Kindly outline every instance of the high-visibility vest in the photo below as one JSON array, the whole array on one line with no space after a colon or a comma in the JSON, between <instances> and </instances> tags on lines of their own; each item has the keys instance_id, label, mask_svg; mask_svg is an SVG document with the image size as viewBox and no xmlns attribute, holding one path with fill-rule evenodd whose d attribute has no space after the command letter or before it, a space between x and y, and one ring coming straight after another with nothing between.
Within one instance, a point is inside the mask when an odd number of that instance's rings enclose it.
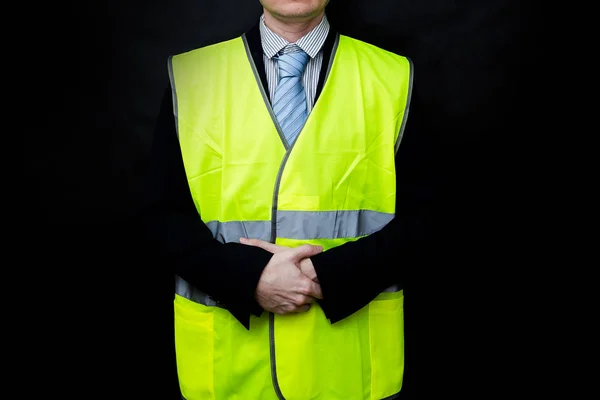
<instances>
[{"instance_id":1,"label":"high-visibility vest","mask_svg":"<svg viewBox=\"0 0 600 400\"><path fill-rule=\"evenodd\" d=\"M341 34L336 41L322 92L295 143L289 147L277 122L251 56L245 36L173 56L169 60L169 73L174 96L174 108L180 145L190 189L200 218L221 242L238 241L240 237L256 238L291 247L307 243L321 245L327 250L378 231L394 218L396 198L395 157L407 118L412 86L412 65L409 59ZM255 399L318 400L369 400L394 398L401 391L404 367L403 290L393 286L356 313L332 325L316 303L308 312L288 315L276 315L265 311L260 317L251 316L250 329L246 329L223 307L197 288L178 277L175 301L175 334L178 375L183 397L188 400L251 400Z\"/></svg>"}]
</instances>

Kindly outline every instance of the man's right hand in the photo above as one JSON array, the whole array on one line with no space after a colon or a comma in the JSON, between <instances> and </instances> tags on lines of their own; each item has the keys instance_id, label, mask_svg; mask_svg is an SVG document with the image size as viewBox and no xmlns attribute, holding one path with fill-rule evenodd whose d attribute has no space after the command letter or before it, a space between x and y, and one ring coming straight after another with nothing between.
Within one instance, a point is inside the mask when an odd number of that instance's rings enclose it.
<instances>
[{"instance_id":1,"label":"man's right hand","mask_svg":"<svg viewBox=\"0 0 600 400\"><path fill-rule=\"evenodd\" d=\"M316 299L322 299L321 286L302 273L299 267L302 260L313 256L323 251L321 246L303 245L298 247L275 253L263 271L258 283L256 291L256 298L261 307L266 310L278 314L296 313L306 311L310 308L310 304Z\"/></svg>"}]
</instances>

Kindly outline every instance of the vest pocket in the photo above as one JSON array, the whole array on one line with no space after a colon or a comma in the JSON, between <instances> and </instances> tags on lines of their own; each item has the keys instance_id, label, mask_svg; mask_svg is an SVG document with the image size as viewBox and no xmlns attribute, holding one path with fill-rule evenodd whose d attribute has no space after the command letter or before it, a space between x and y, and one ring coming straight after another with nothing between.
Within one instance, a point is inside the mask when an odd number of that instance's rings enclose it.
<instances>
[{"instance_id":1,"label":"vest pocket","mask_svg":"<svg viewBox=\"0 0 600 400\"><path fill-rule=\"evenodd\" d=\"M213 331L214 317L211 308L191 301L177 295L174 302L175 312L175 339L177 370L181 392L186 400L203 400L214 399L213 374Z\"/></svg>"},{"instance_id":2,"label":"vest pocket","mask_svg":"<svg viewBox=\"0 0 600 400\"><path fill-rule=\"evenodd\" d=\"M398 393L402 386L404 367L404 329L403 306L403 291L382 293L373 301L369 305L370 350L371 358L371 383L373 399L383 399Z\"/></svg>"},{"instance_id":3,"label":"vest pocket","mask_svg":"<svg viewBox=\"0 0 600 400\"><path fill-rule=\"evenodd\" d=\"M200 304L176 294L175 303L175 341L178 377L181 391L186 400L264 400L277 399L272 383L271 375L268 314L264 313L260 318L252 316L249 331L224 308Z\"/></svg>"}]
</instances>

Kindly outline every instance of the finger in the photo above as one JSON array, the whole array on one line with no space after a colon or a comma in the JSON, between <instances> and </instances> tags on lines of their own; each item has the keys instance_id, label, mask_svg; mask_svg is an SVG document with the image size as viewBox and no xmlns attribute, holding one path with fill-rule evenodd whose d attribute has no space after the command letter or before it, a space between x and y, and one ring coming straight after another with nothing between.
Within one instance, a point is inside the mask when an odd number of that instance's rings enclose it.
<instances>
[{"instance_id":1,"label":"finger","mask_svg":"<svg viewBox=\"0 0 600 400\"><path fill-rule=\"evenodd\" d=\"M291 250L292 261L298 262L305 258L309 258L323 251L322 246L318 246L306 244L295 248Z\"/></svg>"},{"instance_id":2,"label":"finger","mask_svg":"<svg viewBox=\"0 0 600 400\"><path fill-rule=\"evenodd\" d=\"M295 313L299 313L306 312L311 308L311 304L306 304L298 307L293 311L291 312Z\"/></svg>"},{"instance_id":3,"label":"finger","mask_svg":"<svg viewBox=\"0 0 600 400\"><path fill-rule=\"evenodd\" d=\"M301 272L308 278L313 281L315 282L317 281L317 277L316 274L312 273L310 272L312 271L306 271L302 270Z\"/></svg>"},{"instance_id":4,"label":"finger","mask_svg":"<svg viewBox=\"0 0 600 400\"><path fill-rule=\"evenodd\" d=\"M313 266L312 263L309 258L307 258L300 261L300 269L302 273L310 279L314 281L317 281L317 276Z\"/></svg>"},{"instance_id":5,"label":"finger","mask_svg":"<svg viewBox=\"0 0 600 400\"><path fill-rule=\"evenodd\" d=\"M315 298L319 299L323 299L323 295L322 293L320 284L317 283L311 280L310 282L311 286L310 295Z\"/></svg>"},{"instance_id":6,"label":"finger","mask_svg":"<svg viewBox=\"0 0 600 400\"><path fill-rule=\"evenodd\" d=\"M312 295L312 290L307 290L308 294L302 294L304 293L296 294L294 297L292 301L295 306L299 307L308 304L312 303L316 300L315 299Z\"/></svg>"},{"instance_id":7,"label":"finger","mask_svg":"<svg viewBox=\"0 0 600 400\"><path fill-rule=\"evenodd\" d=\"M240 238L240 243L256 247L259 247L274 254L275 253L280 252L286 249L285 247L281 246L268 242L258 239Z\"/></svg>"}]
</instances>

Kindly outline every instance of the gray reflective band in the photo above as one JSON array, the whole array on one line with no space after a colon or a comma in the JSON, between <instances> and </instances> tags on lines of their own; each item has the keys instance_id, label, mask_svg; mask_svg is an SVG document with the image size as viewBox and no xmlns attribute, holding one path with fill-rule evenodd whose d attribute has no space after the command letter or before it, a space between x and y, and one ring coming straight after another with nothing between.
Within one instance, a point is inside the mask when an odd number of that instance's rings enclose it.
<instances>
[{"instance_id":1,"label":"gray reflective band","mask_svg":"<svg viewBox=\"0 0 600 400\"><path fill-rule=\"evenodd\" d=\"M396 284L394 285L393 285L384 290L383 292L398 292L403 289L398 285Z\"/></svg>"},{"instance_id":2,"label":"gray reflective band","mask_svg":"<svg viewBox=\"0 0 600 400\"><path fill-rule=\"evenodd\" d=\"M260 239L266 241L270 241L271 233L271 221L255 221L237 222L239 221L227 222L211 221L206 224L215 238L221 243L238 242L241 237L256 239Z\"/></svg>"},{"instance_id":3,"label":"gray reflective band","mask_svg":"<svg viewBox=\"0 0 600 400\"><path fill-rule=\"evenodd\" d=\"M172 55L168 59L168 72L172 93L173 110L175 122L176 133L179 138L178 119L178 110L177 95L174 75L172 61Z\"/></svg>"},{"instance_id":4,"label":"gray reflective band","mask_svg":"<svg viewBox=\"0 0 600 400\"><path fill-rule=\"evenodd\" d=\"M176 294L194 302L207 306L216 306L220 307L220 305L208 295L202 291L194 287L182 278L176 275Z\"/></svg>"},{"instance_id":5,"label":"gray reflective band","mask_svg":"<svg viewBox=\"0 0 600 400\"><path fill-rule=\"evenodd\" d=\"M347 210L339 211L310 212L302 211L287 211L277 210L277 237L300 240L354 238L369 235L380 230L394 218L394 214L365 210L351 211ZM230 242L239 242L240 237L254 238L269 241L271 236L271 221L233 221L227 222L211 221L206 223L216 239L223 243Z\"/></svg>"},{"instance_id":6,"label":"gray reflective band","mask_svg":"<svg viewBox=\"0 0 600 400\"><path fill-rule=\"evenodd\" d=\"M368 210L350 211L304 212L285 211L277 210L277 236L292 239L324 239L355 238L371 234L381 229L386 225L394 218L394 214L377 212Z\"/></svg>"}]
</instances>

